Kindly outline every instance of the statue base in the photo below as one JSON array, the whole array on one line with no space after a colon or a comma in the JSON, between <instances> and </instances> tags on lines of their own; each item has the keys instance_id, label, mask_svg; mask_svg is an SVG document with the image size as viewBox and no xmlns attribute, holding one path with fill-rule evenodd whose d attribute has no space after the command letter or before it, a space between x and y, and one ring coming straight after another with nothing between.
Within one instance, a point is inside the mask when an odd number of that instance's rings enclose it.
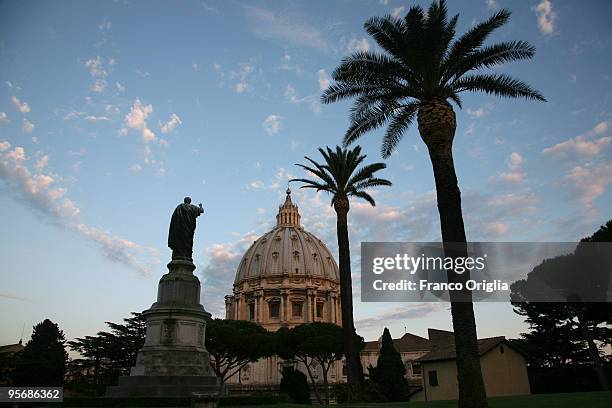
<instances>
[{"instance_id":1,"label":"statue base","mask_svg":"<svg viewBox=\"0 0 612 408\"><path fill-rule=\"evenodd\" d=\"M146 322L146 338L144 346L139 350L135 367L131 368L130 376L120 377L117 386L107 387L106 397L192 397L196 395L214 397L219 393L219 381L209 364L209 354L205 347L205 334L206 322L211 316L200 303L200 281L193 273L195 266L190 260L174 259L168 265L169 272L160 278L157 300L149 309L143 312Z\"/></svg>"}]
</instances>

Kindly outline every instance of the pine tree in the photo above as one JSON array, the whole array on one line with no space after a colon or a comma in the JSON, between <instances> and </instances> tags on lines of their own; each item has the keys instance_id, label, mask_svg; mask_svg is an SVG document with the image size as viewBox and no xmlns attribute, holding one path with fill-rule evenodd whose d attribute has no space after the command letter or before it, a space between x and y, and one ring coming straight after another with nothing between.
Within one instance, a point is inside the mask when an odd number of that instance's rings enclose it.
<instances>
[{"instance_id":1,"label":"pine tree","mask_svg":"<svg viewBox=\"0 0 612 408\"><path fill-rule=\"evenodd\" d=\"M16 368L14 375L15 384L21 386L62 386L64 382L64 376L66 369L66 364L68 356L65 350L65 339L64 334L57 324L45 319L44 321L34 326L31 339L26 345L24 349L18 356Z\"/></svg>"},{"instance_id":2,"label":"pine tree","mask_svg":"<svg viewBox=\"0 0 612 408\"><path fill-rule=\"evenodd\" d=\"M376 367L369 367L370 378L375 385L382 396L386 397L388 401L404 401L408 399L408 383L404 376L406 372L406 370L399 353L395 348L389 330L385 327L382 337L382 344Z\"/></svg>"}]
</instances>

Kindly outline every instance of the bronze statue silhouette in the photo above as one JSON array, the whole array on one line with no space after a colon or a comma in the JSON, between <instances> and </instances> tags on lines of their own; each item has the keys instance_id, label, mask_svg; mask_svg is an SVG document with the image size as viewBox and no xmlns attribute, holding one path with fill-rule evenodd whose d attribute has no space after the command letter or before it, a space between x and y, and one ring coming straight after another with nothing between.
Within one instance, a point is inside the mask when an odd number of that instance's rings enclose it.
<instances>
[{"instance_id":1,"label":"bronze statue silhouette","mask_svg":"<svg viewBox=\"0 0 612 408\"><path fill-rule=\"evenodd\" d=\"M196 226L196 218L203 213L203 208L201 202L198 206L192 205L190 197L185 197L184 202L176 207L172 215L169 229L168 242L168 247L172 249L172 260L179 259L192 261L193 243L193 239Z\"/></svg>"}]
</instances>

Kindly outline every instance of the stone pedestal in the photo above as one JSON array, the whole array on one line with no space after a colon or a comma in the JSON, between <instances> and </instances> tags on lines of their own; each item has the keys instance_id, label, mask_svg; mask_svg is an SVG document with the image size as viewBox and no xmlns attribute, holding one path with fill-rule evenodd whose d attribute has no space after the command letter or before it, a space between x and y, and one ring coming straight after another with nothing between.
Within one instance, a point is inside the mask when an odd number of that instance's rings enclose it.
<instances>
[{"instance_id":1,"label":"stone pedestal","mask_svg":"<svg viewBox=\"0 0 612 408\"><path fill-rule=\"evenodd\" d=\"M146 322L146 338L144 346L139 350L136 365L132 368L129 376L119 378L118 386L107 388L106 397L191 397L195 395L218 395L219 383L209 364L209 354L206 349L204 340L205 336L206 322L211 316L200 303L200 282L193 272L196 266L189 260L172 260L168 265L169 272L160 279L157 300L149 309L143 312Z\"/></svg>"}]
</instances>

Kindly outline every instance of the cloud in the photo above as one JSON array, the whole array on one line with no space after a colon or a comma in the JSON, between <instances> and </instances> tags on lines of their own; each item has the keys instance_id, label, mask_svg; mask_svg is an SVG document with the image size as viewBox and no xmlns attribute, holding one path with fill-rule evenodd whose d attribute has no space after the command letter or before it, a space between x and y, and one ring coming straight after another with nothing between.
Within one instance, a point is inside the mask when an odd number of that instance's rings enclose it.
<instances>
[{"instance_id":1,"label":"cloud","mask_svg":"<svg viewBox=\"0 0 612 408\"><path fill-rule=\"evenodd\" d=\"M91 90L97 93L101 93L106 89L107 83L108 70L107 66L113 67L117 62L112 58L108 60L106 64L102 58L99 55L94 58L92 58L84 62L84 66L88 69L91 76L94 80ZM124 91L126 89L121 86L117 81L116 85L119 92L122 92L122 87Z\"/></svg>"},{"instance_id":2,"label":"cloud","mask_svg":"<svg viewBox=\"0 0 612 408\"><path fill-rule=\"evenodd\" d=\"M392 9L390 15L395 18L399 18L403 17L402 15L405 9L405 7L404 6L400 6L396 8L394 8Z\"/></svg>"},{"instance_id":3,"label":"cloud","mask_svg":"<svg viewBox=\"0 0 612 408\"><path fill-rule=\"evenodd\" d=\"M292 57L291 55L286 52L285 52L283 56L281 64L278 69L289 71L293 71L297 74L300 75L303 73L303 69L300 65L291 63Z\"/></svg>"},{"instance_id":4,"label":"cloud","mask_svg":"<svg viewBox=\"0 0 612 408\"><path fill-rule=\"evenodd\" d=\"M282 128L282 117L275 114L271 114L263 121L262 125L266 133L271 136L279 133Z\"/></svg>"},{"instance_id":5,"label":"cloud","mask_svg":"<svg viewBox=\"0 0 612 408\"><path fill-rule=\"evenodd\" d=\"M124 93L126 89L124 85L122 85L119 81L115 82L115 86L117 90L118 93Z\"/></svg>"},{"instance_id":6,"label":"cloud","mask_svg":"<svg viewBox=\"0 0 612 408\"><path fill-rule=\"evenodd\" d=\"M485 0L485 2L487 6L490 10L494 10L500 7L497 0Z\"/></svg>"},{"instance_id":7,"label":"cloud","mask_svg":"<svg viewBox=\"0 0 612 408\"><path fill-rule=\"evenodd\" d=\"M133 173L137 173L141 171L142 170L142 166L139 164L134 164L128 168L129 171Z\"/></svg>"},{"instance_id":8,"label":"cloud","mask_svg":"<svg viewBox=\"0 0 612 408\"><path fill-rule=\"evenodd\" d=\"M101 116L89 115L84 117L84 120L92 122L103 121L110 121L110 118L106 116Z\"/></svg>"},{"instance_id":9,"label":"cloud","mask_svg":"<svg viewBox=\"0 0 612 408\"><path fill-rule=\"evenodd\" d=\"M575 167L566 174L563 179L571 184L581 203L583 203L588 210L594 210L593 201L604 193L606 188L612 181L612 163L602 162L604 163L581 165Z\"/></svg>"},{"instance_id":10,"label":"cloud","mask_svg":"<svg viewBox=\"0 0 612 408\"><path fill-rule=\"evenodd\" d=\"M9 293L0 293L0 298L23 301L29 301L32 299L25 297Z\"/></svg>"},{"instance_id":11,"label":"cloud","mask_svg":"<svg viewBox=\"0 0 612 408\"><path fill-rule=\"evenodd\" d=\"M482 107L479 108L475 110L473 110L468 108L466 109L466 113L472 118L480 118L484 117L487 113L487 111Z\"/></svg>"},{"instance_id":12,"label":"cloud","mask_svg":"<svg viewBox=\"0 0 612 408\"><path fill-rule=\"evenodd\" d=\"M203 303L207 310L212 313L215 317L225 317L224 296L232 293L233 282L238 264L248 247L260 236L253 231L249 231L241 236L237 241L229 243L215 243L211 245L204 250L204 255L207 260L206 265L199 269L202 277L202 285L204 289Z\"/></svg>"},{"instance_id":13,"label":"cloud","mask_svg":"<svg viewBox=\"0 0 612 408\"><path fill-rule=\"evenodd\" d=\"M368 41L365 37L360 38L362 39L357 39L354 35L348 42L346 45L346 51L350 53L361 52L365 52L369 50L370 46L370 45Z\"/></svg>"},{"instance_id":14,"label":"cloud","mask_svg":"<svg viewBox=\"0 0 612 408\"><path fill-rule=\"evenodd\" d=\"M247 185L247 189L260 190L265 188L265 185L263 181L259 180L256 180L251 182Z\"/></svg>"},{"instance_id":15,"label":"cloud","mask_svg":"<svg viewBox=\"0 0 612 408\"><path fill-rule=\"evenodd\" d=\"M33 130L35 126L33 123L28 120L24 118L23 120L22 127L22 132L25 133L32 133Z\"/></svg>"},{"instance_id":16,"label":"cloud","mask_svg":"<svg viewBox=\"0 0 612 408\"><path fill-rule=\"evenodd\" d=\"M11 147L11 145L8 141L2 140L4 141L0 141L0 152L3 152L7 150Z\"/></svg>"},{"instance_id":17,"label":"cloud","mask_svg":"<svg viewBox=\"0 0 612 408\"><path fill-rule=\"evenodd\" d=\"M9 186L18 197L20 202L24 202L31 207L36 215L58 226L70 229L95 244L102 252L105 257L144 274L150 272L146 262L151 262L154 250L140 246L128 240L96 228L88 227L79 220L81 211L75 203L66 196L67 188L57 186L58 176L43 172L48 163L48 156L44 155L40 157L34 165L34 174L28 167L28 159L24 148L19 146L10 149L8 142L0 142L0 178ZM138 256L142 251L147 252L146 261Z\"/></svg>"},{"instance_id":18,"label":"cloud","mask_svg":"<svg viewBox=\"0 0 612 408\"><path fill-rule=\"evenodd\" d=\"M25 114L25 113L29 113L31 110L28 104L25 102L20 101L16 96L11 96L11 99L16 108L22 113Z\"/></svg>"},{"instance_id":19,"label":"cloud","mask_svg":"<svg viewBox=\"0 0 612 408\"><path fill-rule=\"evenodd\" d=\"M169 133L175 130L175 128L181 124L182 124L182 122L180 118L176 113L172 113L169 120L167 122L163 123L160 122L160 129L162 133Z\"/></svg>"},{"instance_id":20,"label":"cloud","mask_svg":"<svg viewBox=\"0 0 612 408\"><path fill-rule=\"evenodd\" d=\"M7 114L4 112L0 112L0 126L10 123L10 121L8 118Z\"/></svg>"},{"instance_id":21,"label":"cloud","mask_svg":"<svg viewBox=\"0 0 612 408\"><path fill-rule=\"evenodd\" d=\"M303 97L300 97L295 89L291 84L287 84L284 95L288 102L295 105L306 104L308 105L312 112L317 113L321 112L321 103L320 105L318 94L314 94Z\"/></svg>"},{"instance_id":22,"label":"cloud","mask_svg":"<svg viewBox=\"0 0 612 408\"><path fill-rule=\"evenodd\" d=\"M506 162L508 168L508 172L503 172L490 178L493 180L501 181L511 183L519 183L525 181L526 177L526 173L524 172L523 167L525 160L518 152L511 153Z\"/></svg>"},{"instance_id":23,"label":"cloud","mask_svg":"<svg viewBox=\"0 0 612 408\"><path fill-rule=\"evenodd\" d=\"M128 129L132 129L141 132L141 140L145 143L147 143L155 140L155 135L149 128L146 120L153 111L153 108L151 104L144 106L138 97L134 102L129 113L125 115L124 123L126 127L122 129L122 133L127 133Z\"/></svg>"},{"instance_id":24,"label":"cloud","mask_svg":"<svg viewBox=\"0 0 612 408\"><path fill-rule=\"evenodd\" d=\"M408 303L383 312L375 315L362 318L356 320L355 325L358 332L367 331L370 329L379 329L382 325L389 326L392 322L397 321L401 322L409 320L419 319L443 310L448 306L442 303L426 302L428 303Z\"/></svg>"},{"instance_id":25,"label":"cloud","mask_svg":"<svg viewBox=\"0 0 612 408\"><path fill-rule=\"evenodd\" d=\"M49 156L47 155L44 155L40 156L34 165L35 170L39 171L39 172L46 168L48 166Z\"/></svg>"},{"instance_id":26,"label":"cloud","mask_svg":"<svg viewBox=\"0 0 612 408\"><path fill-rule=\"evenodd\" d=\"M269 38L296 45L311 48L323 52L329 52L330 48L323 36L320 30L304 22L304 17L295 15L283 14L277 13L255 6L245 5L244 10L250 25L251 29L255 34L265 38Z\"/></svg>"},{"instance_id":27,"label":"cloud","mask_svg":"<svg viewBox=\"0 0 612 408\"><path fill-rule=\"evenodd\" d=\"M607 136L607 133L610 128L610 122L603 121L597 124L589 131L573 138L544 149L543 152L546 155L553 155L564 156L570 153L573 153L583 157L595 156L597 155L612 142L612 136Z\"/></svg>"},{"instance_id":28,"label":"cloud","mask_svg":"<svg viewBox=\"0 0 612 408\"><path fill-rule=\"evenodd\" d=\"M320 90L324 91L329 87L330 83L330 78L329 76L324 69L320 69L317 73L318 81L320 89Z\"/></svg>"},{"instance_id":29,"label":"cloud","mask_svg":"<svg viewBox=\"0 0 612 408\"><path fill-rule=\"evenodd\" d=\"M555 23L557 15L553 8L551 0L541 0L539 4L535 8L537 19L539 29L542 34L546 35L550 35L554 33L555 29Z\"/></svg>"},{"instance_id":30,"label":"cloud","mask_svg":"<svg viewBox=\"0 0 612 408\"><path fill-rule=\"evenodd\" d=\"M240 94L247 90L250 86L249 79L251 75L255 69L253 65L248 63L241 63L239 70L230 72L229 77L238 81L234 87L235 92Z\"/></svg>"}]
</instances>

